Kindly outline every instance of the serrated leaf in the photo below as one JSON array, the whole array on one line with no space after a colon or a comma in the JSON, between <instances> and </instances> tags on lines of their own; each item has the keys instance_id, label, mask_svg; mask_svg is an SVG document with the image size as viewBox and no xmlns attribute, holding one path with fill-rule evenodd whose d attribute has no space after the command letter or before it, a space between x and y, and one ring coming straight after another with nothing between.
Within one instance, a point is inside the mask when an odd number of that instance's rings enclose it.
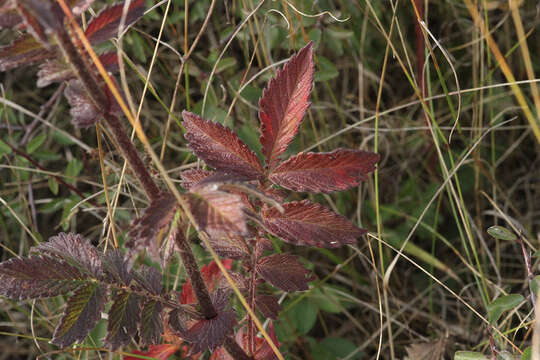
<instances>
[{"instance_id":1,"label":"serrated leaf","mask_svg":"<svg viewBox=\"0 0 540 360\"><path fill-rule=\"evenodd\" d=\"M110 39L118 34L118 30L123 12L124 3L119 3L103 9L89 24L85 32L85 34L90 42L94 44L100 43ZM130 25L143 16L145 8L145 0L134 0L130 3L127 14L125 19L124 28Z\"/></svg>"},{"instance_id":2,"label":"serrated leaf","mask_svg":"<svg viewBox=\"0 0 540 360\"><path fill-rule=\"evenodd\" d=\"M39 42L30 35L24 35L14 40L10 45L0 47L0 71L4 71L24 65L29 65L46 59L54 56L54 53L45 49Z\"/></svg>"},{"instance_id":3,"label":"serrated leaf","mask_svg":"<svg viewBox=\"0 0 540 360\"><path fill-rule=\"evenodd\" d=\"M183 120L183 124L186 130L185 137L189 142L189 146L197 156L216 169L227 173L243 175L250 179L255 179L262 176L263 170L260 162L255 153L250 150L247 145L240 140L237 135L223 125L205 120L197 115L186 111L182 112Z\"/></svg>"},{"instance_id":4,"label":"serrated leaf","mask_svg":"<svg viewBox=\"0 0 540 360\"><path fill-rule=\"evenodd\" d=\"M182 338L193 344L191 350L192 353L197 353L208 349L213 350L219 346L222 345L226 337L233 332L233 329L237 322L235 313L232 311L219 311L215 317L211 319L204 319L197 321L194 325L190 326L186 332L181 334Z\"/></svg>"},{"instance_id":5,"label":"serrated leaf","mask_svg":"<svg viewBox=\"0 0 540 360\"><path fill-rule=\"evenodd\" d=\"M32 154L33 153L41 147L47 138L47 134L43 133L41 133L33 138L28 142L26 146L26 150L28 154Z\"/></svg>"},{"instance_id":6,"label":"serrated leaf","mask_svg":"<svg viewBox=\"0 0 540 360\"><path fill-rule=\"evenodd\" d=\"M28 299L52 297L68 293L70 291L74 290L86 281L91 280L91 277L81 271L77 268L60 259L43 256L31 256L27 258L14 258L0 263L0 295L19 300Z\"/></svg>"},{"instance_id":7,"label":"serrated leaf","mask_svg":"<svg viewBox=\"0 0 540 360\"><path fill-rule=\"evenodd\" d=\"M67 306L60 323L55 330L52 342L61 347L66 347L76 342L80 342L85 339L88 334L94 327L101 318L101 313L103 310L106 298L106 289L96 284L92 283L79 288L67 301Z\"/></svg>"},{"instance_id":8,"label":"serrated leaf","mask_svg":"<svg viewBox=\"0 0 540 360\"><path fill-rule=\"evenodd\" d=\"M278 71L276 77L270 81L259 102L259 117L261 124L261 136L260 140L267 165L271 170L277 164L278 158L286 149L296 134L309 104L308 100L312 87L314 66L313 65L313 42L310 42L288 61L282 69Z\"/></svg>"},{"instance_id":9,"label":"serrated leaf","mask_svg":"<svg viewBox=\"0 0 540 360\"><path fill-rule=\"evenodd\" d=\"M126 247L131 249L135 253L145 250L154 259L158 259L158 249L156 239L157 234L162 230L168 227L173 219L177 208L177 202L173 195L169 193L164 193L152 201L149 207L145 209L143 215L135 220L131 226L132 228L129 233L129 239L126 243Z\"/></svg>"},{"instance_id":10,"label":"serrated leaf","mask_svg":"<svg viewBox=\"0 0 540 360\"><path fill-rule=\"evenodd\" d=\"M260 294L255 296L255 304L258 310L262 313L264 317L273 319L277 319L278 315L281 310L281 306L275 297L271 295L264 295Z\"/></svg>"},{"instance_id":11,"label":"serrated leaf","mask_svg":"<svg viewBox=\"0 0 540 360\"><path fill-rule=\"evenodd\" d=\"M375 169L375 165L380 158L378 154L358 150L338 149L329 153L301 153L289 159L281 164L271 172L269 179L274 183L290 190L297 191L323 192L342 191L358 185L362 181L366 180L366 175Z\"/></svg>"},{"instance_id":12,"label":"serrated leaf","mask_svg":"<svg viewBox=\"0 0 540 360\"><path fill-rule=\"evenodd\" d=\"M87 273L91 276L99 279L102 275L102 265L100 256L95 247L91 245L89 241L79 234L69 233L61 233L50 238L48 242L43 242L29 251L44 254L61 259Z\"/></svg>"},{"instance_id":13,"label":"serrated leaf","mask_svg":"<svg viewBox=\"0 0 540 360\"><path fill-rule=\"evenodd\" d=\"M163 321L161 313L163 309L163 306L159 301L149 300L144 303L141 310L141 320L139 326L139 333L142 346L147 345L154 344L158 343L162 333L163 333Z\"/></svg>"},{"instance_id":14,"label":"serrated leaf","mask_svg":"<svg viewBox=\"0 0 540 360\"><path fill-rule=\"evenodd\" d=\"M224 233L233 235L236 234L245 234L247 229L242 210L244 206L244 204L240 196L220 191L216 191L206 188L202 188L186 194L186 198L188 206L200 229L206 231L212 236L218 236Z\"/></svg>"},{"instance_id":15,"label":"serrated leaf","mask_svg":"<svg viewBox=\"0 0 540 360\"><path fill-rule=\"evenodd\" d=\"M366 230L358 228L346 218L319 204L305 200L299 202L291 202L283 205L284 213L275 208L263 208L261 212L264 224L267 230L276 236L287 242L297 245L303 245L330 248L335 248L347 244L355 244L357 238L365 233Z\"/></svg>"},{"instance_id":16,"label":"serrated leaf","mask_svg":"<svg viewBox=\"0 0 540 360\"><path fill-rule=\"evenodd\" d=\"M129 269L127 261L119 249L113 249L106 252L102 259L103 269L107 281L114 284L122 284L126 286L129 286L132 279L132 275Z\"/></svg>"},{"instance_id":17,"label":"serrated leaf","mask_svg":"<svg viewBox=\"0 0 540 360\"><path fill-rule=\"evenodd\" d=\"M490 304L488 304L487 308L490 320L492 324L496 323L502 314L504 312L512 309L519 305L524 299L522 295L518 294L509 294L511 295L502 296L498 298Z\"/></svg>"},{"instance_id":18,"label":"serrated leaf","mask_svg":"<svg viewBox=\"0 0 540 360\"><path fill-rule=\"evenodd\" d=\"M157 345L150 345L147 351L141 351L137 350L129 352L134 355L140 355L154 359L163 360L168 360L170 356L171 356L180 349L180 345L174 344L161 344ZM123 360L139 360L142 358L138 356L124 356Z\"/></svg>"},{"instance_id":19,"label":"serrated leaf","mask_svg":"<svg viewBox=\"0 0 540 360\"><path fill-rule=\"evenodd\" d=\"M468 351L457 351L454 356L454 360L488 360L488 357L482 354L483 353Z\"/></svg>"},{"instance_id":20,"label":"serrated leaf","mask_svg":"<svg viewBox=\"0 0 540 360\"><path fill-rule=\"evenodd\" d=\"M118 291L113 298L113 304L109 312L109 321L107 331L107 336L104 342L109 345L112 350L114 350L121 346L128 344L137 331L137 324L139 323L141 314L139 304L140 297L134 293L123 291Z\"/></svg>"},{"instance_id":21,"label":"serrated leaf","mask_svg":"<svg viewBox=\"0 0 540 360\"><path fill-rule=\"evenodd\" d=\"M95 105L79 80L71 80L63 93L71 106L70 113L72 117L72 122L76 127L87 128L93 125L98 121L102 114L100 110Z\"/></svg>"},{"instance_id":22,"label":"serrated leaf","mask_svg":"<svg viewBox=\"0 0 540 360\"><path fill-rule=\"evenodd\" d=\"M208 238L211 246L213 250L221 257L239 260L249 258L250 252L248 247L245 241L241 236L234 235L223 234L219 235Z\"/></svg>"},{"instance_id":23,"label":"serrated leaf","mask_svg":"<svg viewBox=\"0 0 540 360\"><path fill-rule=\"evenodd\" d=\"M309 273L298 261L295 255L288 254L277 254L260 258L256 265L256 270L260 276L274 286L288 292L299 291L303 291L309 288L308 283L309 279L306 277Z\"/></svg>"},{"instance_id":24,"label":"serrated leaf","mask_svg":"<svg viewBox=\"0 0 540 360\"><path fill-rule=\"evenodd\" d=\"M214 174L215 172L201 169L191 169L181 172L180 174L182 187L187 190L191 189L195 185L197 184L205 178Z\"/></svg>"},{"instance_id":25,"label":"serrated leaf","mask_svg":"<svg viewBox=\"0 0 540 360\"><path fill-rule=\"evenodd\" d=\"M159 295L162 291L162 276L160 272L155 268L150 266L142 265L138 272L134 272L134 278L138 285L139 285L150 294Z\"/></svg>"},{"instance_id":26,"label":"serrated leaf","mask_svg":"<svg viewBox=\"0 0 540 360\"><path fill-rule=\"evenodd\" d=\"M20 16L14 8L9 2L6 2L0 6L0 29L8 28L9 29L14 28L22 22L22 18Z\"/></svg>"}]
</instances>

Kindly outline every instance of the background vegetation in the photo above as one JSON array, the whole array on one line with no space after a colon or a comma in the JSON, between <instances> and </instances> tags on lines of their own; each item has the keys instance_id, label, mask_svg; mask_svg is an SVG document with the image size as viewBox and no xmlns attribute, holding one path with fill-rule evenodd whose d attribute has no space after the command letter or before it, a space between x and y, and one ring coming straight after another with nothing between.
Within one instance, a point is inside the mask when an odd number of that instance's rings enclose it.
<instances>
[{"instance_id":1,"label":"background vegetation","mask_svg":"<svg viewBox=\"0 0 540 360\"><path fill-rule=\"evenodd\" d=\"M534 74L540 73L537 2L533 1L458 1L286 0L280 1L232 0L216 1L211 12L211 0L146 2L150 10L121 40L104 46L124 52L125 94L139 115L147 135L174 180L180 171L197 165L186 145L179 119L181 110L188 109L233 128L254 150L258 145L257 99L280 63L310 40L315 41L316 78L310 108L291 152L347 147L379 152L382 157L377 174L356 190L312 197L371 231L357 246L331 250L297 247L291 250L317 275L309 291L293 295L281 294L283 308L275 329L289 359L452 359L456 351L464 350L519 359L531 344L534 314L523 252L518 242L494 239L485 230L495 224L522 231L535 272L539 258L534 256L540 239L540 136L535 133L540 105ZM71 126L68 103L57 93L58 85L36 89L35 68L27 67L1 74L0 123L0 243L3 259L26 254L30 246L61 231L73 231L107 243L115 236L122 243L133 212L146 206L144 194L125 166L105 128L100 128L100 151L95 128L82 131ZM61 311L62 298L28 302L0 301L0 359L29 358L48 352L54 358L103 358L109 355L97 351L105 328L98 326L82 352L58 354L48 342ZM186 277L175 263L168 270L168 286L180 285ZM187 61L183 60L208 16L209 23ZM0 44L9 44L15 32L1 30ZM108 206L114 211L114 226L105 220ZM201 247L198 255L202 264L211 261ZM522 81L518 86L508 86L512 78ZM52 175L61 177L71 188L58 182ZM474 24L475 17L483 21L485 28ZM97 0L92 8L97 12L102 4ZM417 16L424 18L424 26L418 25ZM106 163L102 174L100 160Z\"/></svg>"}]
</instances>

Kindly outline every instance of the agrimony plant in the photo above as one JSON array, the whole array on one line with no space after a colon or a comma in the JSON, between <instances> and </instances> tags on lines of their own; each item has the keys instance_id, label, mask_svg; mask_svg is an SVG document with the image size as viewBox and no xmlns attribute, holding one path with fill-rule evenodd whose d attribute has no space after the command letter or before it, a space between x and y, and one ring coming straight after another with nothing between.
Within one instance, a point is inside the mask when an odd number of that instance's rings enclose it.
<instances>
[{"instance_id":1,"label":"agrimony plant","mask_svg":"<svg viewBox=\"0 0 540 360\"><path fill-rule=\"evenodd\" d=\"M276 319L280 310L277 298L265 291L269 285L287 292L307 290L312 277L295 255L273 252L272 235L290 244L334 248L353 243L365 232L346 218L319 204L307 200L286 202L287 190L295 192L328 193L356 187L375 167L380 155L360 150L339 149L326 153L300 153L284 160L283 155L298 132L308 106L314 72L313 43L308 44L292 57L269 83L259 102L260 138L264 159L260 159L232 130L187 111L182 112L185 137L192 152L214 170L194 169L181 173L184 208L171 193L160 191L119 122L117 105L86 56L62 10L54 1L12 0L1 7L0 25L26 29L29 33L14 40L12 44L0 49L0 71L18 66L39 63L38 87L58 82L67 82L65 94L70 104L74 126L88 127L103 119L115 136L120 147L151 202L141 217L134 220L126 244L126 250L99 251L80 235L62 233L31 249L28 257L11 259L0 263L0 295L19 300L67 295L67 304L51 342L64 347L83 341L108 307L108 324L105 344L113 350L135 341L152 346L146 354L168 354L177 349L182 341L190 343L189 353L194 356L208 350L213 351L212 359L273 359L275 355L267 341L256 336L256 329L249 315L241 320L231 306L231 290L215 263L199 268L189 244L192 234L185 212L191 213L199 233L206 233L209 243L228 268L236 261L238 271L229 273L252 307L266 318ZM179 253L189 278L180 292L163 288L161 280L163 275L157 268L141 265L137 260L141 251L159 261L163 270L174 251ZM108 40L117 33L124 5L118 4L106 8L90 21L85 33L90 43L95 44ZM130 3L125 22L131 24L143 15L145 1L135 0ZM67 1L75 15L82 13L93 1ZM117 68L117 60L114 54L104 53L100 59L111 72ZM168 236L166 247L158 248L156 236L164 231ZM156 346L162 338L171 343L164 348ZM278 343L271 325L268 331L274 344Z\"/></svg>"}]
</instances>

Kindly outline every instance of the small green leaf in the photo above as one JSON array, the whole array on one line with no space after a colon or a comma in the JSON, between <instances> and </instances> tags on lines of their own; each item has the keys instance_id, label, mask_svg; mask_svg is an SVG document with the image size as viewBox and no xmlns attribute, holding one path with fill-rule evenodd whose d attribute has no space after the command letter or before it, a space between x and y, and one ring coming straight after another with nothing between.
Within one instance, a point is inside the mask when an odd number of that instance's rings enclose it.
<instances>
[{"instance_id":1,"label":"small green leaf","mask_svg":"<svg viewBox=\"0 0 540 360\"><path fill-rule=\"evenodd\" d=\"M521 357L521 360L531 360L532 354L532 349L531 347L527 347L523 353Z\"/></svg>"},{"instance_id":2,"label":"small green leaf","mask_svg":"<svg viewBox=\"0 0 540 360\"><path fill-rule=\"evenodd\" d=\"M539 276L535 276L530 283L530 289L533 294L538 294L538 290L540 286L540 274Z\"/></svg>"},{"instance_id":3,"label":"small green leaf","mask_svg":"<svg viewBox=\"0 0 540 360\"><path fill-rule=\"evenodd\" d=\"M75 177L76 178L79 174L83 168L83 166L82 162L75 158L73 158L68 164L65 171L65 175L69 178L72 178L68 180L72 183L75 183L76 181Z\"/></svg>"},{"instance_id":4,"label":"small green leaf","mask_svg":"<svg viewBox=\"0 0 540 360\"><path fill-rule=\"evenodd\" d=\"M11 149L4 141L0 140L0 156L6 155L11 153L12 151Z\"/></svg>"},{"instance_id":5,"label":"small green leaf","mask_svg":"<svg viewBox=\"0 0 540 360\"><path fill-rule=\"evenodd\" d=\"M501 226L491 226L491 227L487 229L488 234L497 239L502 240L512 241L517 239L517 236L510 230Z\"/></svg>"},{"instance_id":6,"label":"small green leaf","mask_svg":"<svg viewBox=\"0 0 540 360\"><path fill-rule=\"evenodd\" d=\"M524 300L523 296L519 294L509 294L511 295L503 296L498 298L490 304L489 304L487 308L490 320L492 324L496 323L504 311L511 310Z\"/></svg>"},{"instance_id":7,"label":"small green leaf","mask_svg":"<svg viewBox=\"0 0 540 360\"><path fill-rule=\"evenodd\" d=\"M334 360L346 358L349 359L361 359L364 353L360 352L355 353L357 346L349 340L341 338L326 338L319 343L315 344L312 348L312 358L315 360ZM353 353L355 354L351 357L348 356Z\"/></svg>"},{"instance_id":8,"label":"small green leaf","mask_svg":"<svg viewBox=\"0 0 540 360\"><path fill-rule=\"evenodd\" d=\"M314 81L324 81L332 79L338 76L339 72L333 63L325 57L319 56L318 61L318 71L314 75Z\"/></svg>"},{"instance_id":9,"label":"small green leaf","mask_svg":"<svg viewBox=\"0 0 540 360\"><path fill-rule=\"evenodd\" d=\"M28 154L31 154L35 152L45 141L47 137L48 136L44 133L43 133L36 136L29 141L26 146L26 150Z\"/></svg>"},{"instance_id":10,"label":"small green leaf","mask_svg":"<svg viewBox=\"0 0 540 360\"><path fill-rule=\"evenodd\" d=\"M482 353L469 351L457 351L454 356L454 360L488 360L488 358L484 355Z\"/></svg>"},{"instance_id":11,"label":"small green leaf","mask_svg":"<svg viewBox=\"0 0 540 360\"><path fill-rule=\"evenodd\" d=\"M48 180L48 184L49 188L54 195L57 195L59 190L59 185L55 178L51 177Z\"/></svg>"},{"instance_id":12,"label":"small green leaf","mask_svg":"<svg viewBox=\"0 0 540 360\"><path fill-rule=\"evenodd\" d=\"M216 71L214 72L218 73L222 72L230 68L234 68L237 64L237 62L235 58L231 57L227 57L222 59L221 59L216 68Z\"/></svg>"}]
</instances>

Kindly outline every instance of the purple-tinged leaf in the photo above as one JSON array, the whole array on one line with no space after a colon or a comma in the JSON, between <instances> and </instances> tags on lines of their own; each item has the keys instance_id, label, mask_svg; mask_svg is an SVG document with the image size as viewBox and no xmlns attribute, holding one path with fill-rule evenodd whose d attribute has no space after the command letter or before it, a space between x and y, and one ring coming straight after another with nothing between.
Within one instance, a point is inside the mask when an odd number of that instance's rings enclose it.
<instances>
[{"instance_id":1,"label":"purple-tinged leaf","mask_svg":"<svg viewBox=\"0 0 540 360\"><path fill-rule=\"evenodd\" d=\"M198 321L185 332L180 334L182 338L189 342L193 343L191 350L191 353L197 353L208 349L213 350L219 346L222 345L226 337L233 332L233 329L237 322L235 313L231 311L220 311L213 319L203 319Z\"/></svg>"},{"instance_id":2,"label":"purple-tinged leaf","mask_svg":"<svg viewBox=\"0 0 540 360\"><path fill-rule=\"evenodd\" d=\"M63 27L64 14L61 8L55 1L49 0L17 0L17 8L29 33L31 34L47 48L51 46L48 39L48 34L55 33Z\"/></svg>"},{"instance_id":3,"label":"purple-tinged leaf","mask_svg":"<svg viewBox=\"0 0 540 360\"><path fill-rule=\"evenodd\" d=\"M106 280L110 283L115 284L119 284L129 286L133 277L129 269L127 260L124 257L121 251L117 249L108 250L103 257L103 271L104 271Z\"/></svg>"},{"instance_id":4,"label":"purple-tinged leaf","mask_svg":"<svg viewBox=\"0 0 540 360\"><path fill-rule=\"evenodd\" d=\"M290 190L297 191L322 192L342 191L358 185L367 178L366 175L374 170L380 156L374 153L357 150L342 149L338 149L329 153L301 153L293 157L282 163L273 170L269 177L272 182Z\"/></svg>"},{"instance_id":5,"label":"purple-tinged leaf","mask_svg":"<svg viewBox=\"0 0 540 360\"><path fill-rule=\"evenodd\" d=\"M276 254L259 259L256 265L256 270L260 276L274 286L288 292L299 291L303 291L309 289L308 284L309 278L306 276L310 273L300 264L295 256L290 254Z\"/></svg>"},{"instance_id":6,"label":"purple-tinged leaf","mask_svg":"<svg viewBox=\"0 0 540 360\"><path fill-rule=\"evenodd\" d=\"M262 151L269 169L273 169L279 160L278 158L286 149L296 134L309 104L308 100L312 87L314 67L313 62L313 42L310 42L288 61L272 80L268 84L259 102L259 117L261 124L261 137Z\"/></svg>"},{"instance_id":7,"label":"purple-tinged leaf","mask_svg":"<svg viewBox=\"0 0 540 360\"><path fill-rule=\"evenodd\" d=\"M73 78L73 72L69 65L65 63L61 62L57 60L52 60L42 63L39 67L37 85L39 88L44 87L56 82L62 82L69 79Z\"/></svg>"},{"instance_id":8,"label":"purple-tinged leaf","mask_svg":"<svg viewBox=\"0 0 540 360\"><path fill-rule=\"evenodd\" d=\"M72 122L76 127L87 128L94 125L98 121L102 114L102 112L97 108L79 80L71 80L63 93L71 106L70 113L72 117Z\"/></svg>"},{"instance_id":9,"label":"purple-tinged leaf","mask_svg":"<svg viewBox=\"0 0 540 360\"><path fill-rule=\"evenodd\" d=\"M155 295L159 295L162 290L162 275L158 270L153 267L142 265L138 272L134 272L134 278L139 285L145 290L150 293Z\"/></svg>"},{"instance_id":10,"label":"purple-tinged leaf","mask_svg":"<svg viewBox=\"0 0 540 360\"><path fill-rule=\"evenodd\" d=\"M74 343L83 341L101 318L101 312L103 311L106 300L106 289L96 284L91 283L81 287L68 299L66 308L63 315L60 323L55 330L52 343L62 347L67 347Z\"/></svg>"},{"instance_id":11,"label":"purple-tinged leaf","mask_svg":"<svg viewBox=\"0 0 540 360\"><path fill-rule=\"evenodd\" d=\"M119 347L128 344L136 333L141 314L139 301L140 297L134 293L122 291L118 291L113 298L113 304L109 312L109 319L107 331L107 335L104 342L113 350L115 350Z\"/></svg>"},{"instance_id":12,"label":"purple-tinged leaf","mask_svg":"<svg viewBox=\"0 0 540 360\"><path fill-rule=\"evenodd\" d=\"M149 207L145 209L143 215L135 220L132 224L132 228L129 233L129 239L126 243L126 247L130 248L135 253L145 250L154 259L158 259L158 250L156 238L159 232L168 227L172 221L177 208L177 202L174 196L169 193L162 193L159 197L152 201Z\"/></svg>"},{"instance_id":13,"label":"purple-tinged leaf","mask_svg":"<svg viewBox=\"0 0 540 360\"><path fill-rule=\"evenodd\" d=\"M249 258L250 252L248 247L245 241L241 236L235 235L222 234L217 236L209 238L210 244L215 252L220 256L224 258L228 258L233 259L240 260Z\"/></svg>"},{"instance_id":14,"label":"purple-tinged leaf","mask_svg":"<svg viewBox=\"0 0 540 360\"><path fill-rule=\"evenodd\" d=\"M115 52L109 52L103 54L99 56L100 61L106 70L110 73L116 73L119 69L118 54Z\"/></svg>"},{"instance_id":15,"label":"purple-tinged leaf","mask_svg":"<svg viewBox=\"0 0 540 360\"><path fill-rule=\"evenodd\" d=\"M90 42L94 44L100 43L108 40L117 35L123 13L124 3L121 3L104 8L89 24L85 32L85 34ZM145 8L145 0L132 0L128 9L127 15L125 20L124 27L127 27L143 16Z\"/></svg>"},{"instance_id":16,"label":"purple-tinged leaf","mask_svg":"<svg viewBox=\"0 0 540 360\"><path fill-rule=\"evenodd\" d=\"M162 315L163 305L159 301L149 300L143 304L141 311L141 321L139 325L139 333L141 341L141 345L149 345L158 343L163 332L163 322Z\"/></svg>"},{"instance_id":17,"label":"purple-tinged leaf","mask_svg":"<svg viewBox=\"0 0 540 360\"><path fill-rule=\"evenodd\" d=\"M277 300L275 296L269 295L263 295L259 294L261 295L256 295L255 302L257 309L262 313L264 317L273 319L277 319L278 315L281 310L281 307Z\"/></svg>"},{"instance_id":18,"label":"purple-tinged leaf","mask_svg":"<svg viewBox=\"0 0 540 360\"><path fill-rule=\"evenodd\" d=\"M24 35L14 40L10 45L0 47L0 71L6 71L10 69L25 65L30 65L44 60L53 57L55 52L46 50L37 40L30 35Z\"/></svg>"},{"instance_id":19,"label":"purple-tinged leaf","mask_svg":"<svg viewBox=\"0 0 540 360\"><path fill-rule=\"evenodd\" d=\"M264 338L257 336L255 338L255 351L252 356L253 360L276 360L277 358L269 344ZM244 326L236 333L235 340L244 351L249 354L251 351L249 348L249 334L248 327ZM212 353L210 360L235 360L222 346ZM279 348L280 344L275 333L273 323L270 321L267 331L270 338L277 348Z\"/></svg>"},{"instance_id":20,"label":"purple-tinged leaf","mask_svg":"<svg viewBox=\"0 0 540 360\"><path fill-rule=\"evenodd\" d=\"M281 213L275 208L265 208L261 211L264 224L267 230L276 236L291 244L313 246L328 248L335 248L347 244L355 244L358 237L366 233L366 230L358 228L346 218L319 204L305 200L300 202L291 202L282 205L286 212Z\"/></svg>"},{"instance_id":21,"label":"purple-tinged leaf","mask_svg":"<svg viewBox=\"0 0 540 360\"><path fill-rule=\"evenodd\" d=\"M187 190L190 190L193 186L197 184L205 178L214 174L215 172L201 169L191 169L181 172L180 174L182 187Z\"/></svg>"},{"instance_id":22,"label":"purple-tinged leaf","mask_svg":"<svg viewBox=\"0 0 540 360\"><path fill-rule=\"evenodd\" d=\"M219 289L220 284L224 277L220 269L216 263L213 260L210 264L206 265L201 268L201 273L204 281L210 293L213 293L215 289ZM192 304L196 302L196 299L190 279L184 285L181 292L180 297L180 304ZM226 259L221 261L226 269L230 269L232 264L232 260Z\"/></svg>"},{"instance_id":23,"label":"purple-tinged leaf","mask_svg":"<svg viewBox=\"0 0 540 360\"><path fill-rule=\"evenodd\" d=\"M200 229L206 231L210 235L215 237L224 233L229 234L245 234L247 229L242 210L244 206L244 204L240 196L220 191L216 191L207 188L203 188L186 194L187 203Z\"/></svg>"},{"instance_id":24,"label":"purple-tinged leaf","mask_svg":"<svg viewBox=\"0 0 540 360\"><path fill-rule=\"evenodd\" d=\"M43 242L29 251L61 259L74 266L86 272L91 276L99 279L103 275L100 256L95 247L86 239L81 234L67 233L61 233L50 238L48 242Z\"/></svg>"},{"instance_id":25,"label":"purple-tinged leaf","mask_svg":"<svg viewBox=\"0 0 540 360\"><path fill-rule=\"evenodd\" d=\"M9 298L21 300L27 299L53 297L64 294L75 289L80 286L82 281L90 281L91 277L86 274L73 265L71 265L60 259L43 256L31 256L27 258L14 258L0 263L0 294Z\"/></svg>"},{"instance_id":26,"label":"purple-tinged leaf","mask_svg":"<svg viewBox=\"0 0 540 360\"><path fill-rule=\"evenodd\" d=\"M189 146L197 156L203 160L209 165L223 172L245 176L249 180L257 179L262 176L263 172L262 166L259 160L253 151L243 142L238 137L234 132L220 124L205 120L199 116L190 112L184 111L182 114L184 120L183 124L186 130L185 137L189 142Z\"/></svg>"},{"instance_id":27,"label":"purple-tinged leaf","mask_svg":"<svg viewBox=\"0 0 540 360\"><path fill-rule=\"evenodd\" d=\"M4 6L0 7L0 29L12 29L18 25L22 23L22 19L16 10L2 7Z\"/></svg>"}]
</instances>

